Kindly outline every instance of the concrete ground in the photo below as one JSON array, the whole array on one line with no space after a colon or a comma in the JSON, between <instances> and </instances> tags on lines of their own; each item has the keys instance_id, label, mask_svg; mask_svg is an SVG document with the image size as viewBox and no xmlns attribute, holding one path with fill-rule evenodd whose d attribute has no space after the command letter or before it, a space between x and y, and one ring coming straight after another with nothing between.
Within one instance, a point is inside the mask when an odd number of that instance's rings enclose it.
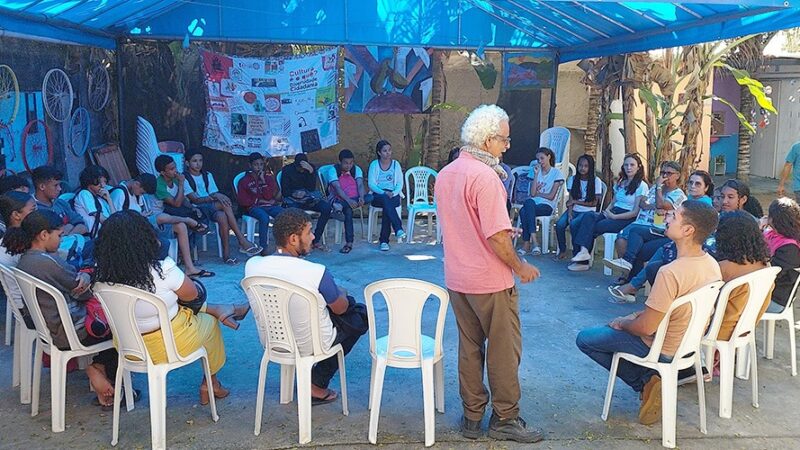
<instances>
[{"instance_id":1,"label":"concrete ground","mask_svg":"<svg viewBox=\"0 0 800 450\"><path fill-rule=\"evenodd\" d=\"M489 440L467 441L457 431L461 412L457 374L457 328L452 312L448 313L444 338L446 413L436 415L436 448L461 450L539 448L602 449L660 448L661 424L647 427L637 423L638 395L618 381L608 422L600 419L608 373L577 350L574 343L577 332L584 327L606 323L612 318L641 308L642 299L631 305L609 304L606 286L610 281L597 266L591 272L573 273L547 255L528 258L541 269L542 277L532 284L520 285L520 308L524 350L519 372L522 388L521 411L529 425L544 429L545 441L533 447ZM219 376L232 395L217 402L220 421L213 424L207 407L198 405L199 368L197 364L176 371L168 378L167 441L170 448L297 448L297 404L278 404L279 369L270 364L261 436L253 436L258 367L262 351L251 314L237 331L222 327L228 359ZM677 444L682 448L725 449L800 448L799 378L790 377L787 327L777 329L775 360L758 359L760 408L751 407L749 381L735 381L733 419L718 418L719 386L717 380L707 386L708 435L698 431L697 392L693 384L678 389ZM50 431L50 394L48 369L43 376L40 415L30 418L30 406L20 404L18 390L10 388L12 347L0 346L0 449L110 448L112 414L93 406L85 377L80 371L68 375L66 432L55 434ZM394 244L388 253L379 252L376 245L358 241L351 255L340 255L335 244L331 253L314 252L309 258L326 265L340 284L362 302L364 285L388 277L412 277L443 285L442 246L425 243ZM366 335L346 358L351 415L342 416L340 402L313 408L313 448L374 448L367 441L370 360ZM386 374L378 435L380 448L393 449L423 448L424 436L420 371L389 369ZM205 268L217 272L217 277L206 280L210 301L228 303L246 300L239 286L244 266L224 267L212 253L200 254ZM132 413L122 412L119 448L146 448L150 446L148 400L145 394ZM386 333L386 308L378 307L378 334ZM134 374L134 385L146 394L146 377ZM426 315L423 330L432 330L435 316ZM338 376L330 386L338 390Z\"/></svg>"}]
</instances>

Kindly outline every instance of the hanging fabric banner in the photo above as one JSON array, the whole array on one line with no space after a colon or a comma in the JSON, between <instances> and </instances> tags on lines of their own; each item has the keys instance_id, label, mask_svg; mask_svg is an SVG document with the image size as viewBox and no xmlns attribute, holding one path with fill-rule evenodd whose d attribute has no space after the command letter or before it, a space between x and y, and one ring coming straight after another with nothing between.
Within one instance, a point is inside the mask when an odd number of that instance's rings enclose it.
<instances>
[{"instance_id":1,"label":"hanging fabric banner","mask_svg":"<svg viewBox=\"0 0 800 450\"><path fill-rule=\"evenodd\" d=\"M523 53L504 53L503 76L503 88L507 90L522 90L545 89L552 88L554 84L556 70L554 59L552 55L534 52L527 52Z\"/></svg>"},{"instance_id":2,"label":"hanging fabric banner","mask_svg":"<svg viewBox=\"0 0 800 450\"><path fill-rule=\"evenodd\" d=\"M358 46L346 45L344 69L345 85L345 101L347 113L418 113L427 112L431 107L431 94L433 82L431 63L433 49L404 47Z\"/></svg>"},{"instance_id":3,"label":"hanging fabric banner","mask_svg":"<svg viewBox=\"0 0 800 450\"><path fill-rule=\"evenodd\" d=\"M200 53L207 86L207 112L203 142L204 146L238 155L260 152L270 156L281 156L312 152L338 144L337 61L337 48L332 48L321 52L298 56L261 59L234 57L205 50Z\"/></svg>"}]
</instances>

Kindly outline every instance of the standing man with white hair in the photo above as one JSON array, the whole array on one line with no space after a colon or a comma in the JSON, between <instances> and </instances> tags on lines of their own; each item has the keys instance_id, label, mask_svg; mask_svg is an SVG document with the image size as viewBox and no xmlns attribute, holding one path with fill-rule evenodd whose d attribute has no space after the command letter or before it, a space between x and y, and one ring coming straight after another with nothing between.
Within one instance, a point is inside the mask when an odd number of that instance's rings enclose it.
<instances>
[{"instance_id":1,"label":"standing man with white hair","mask_svg":"<svg viewBox=\"0 0 800 450\"><path fill-rule=\"evenodd\" d=\"M513 275L517 274L524 284L540 276L537 268L520 259L513 248L512 234L519 231L512 228L506 209L506 193L502 181L508 176L499 163L499 157L510 147L509 119L505 111L495 105L482 105L472 112L463 125L461 133L462 148L459 157L442 169L436 181L437 215L442 221L445 279L459 330L459 381L464 413L461 425L462 434L471 440L480 437L482 430L481 423L490 397L483 382L484 364L487 368L493 412L489 425L489 437L526 443L539 442L543 437L541 430L526 430L526 423L519 415L520 387L518 373L522 346L517 292Z\"/></svg>"}]
</instances>

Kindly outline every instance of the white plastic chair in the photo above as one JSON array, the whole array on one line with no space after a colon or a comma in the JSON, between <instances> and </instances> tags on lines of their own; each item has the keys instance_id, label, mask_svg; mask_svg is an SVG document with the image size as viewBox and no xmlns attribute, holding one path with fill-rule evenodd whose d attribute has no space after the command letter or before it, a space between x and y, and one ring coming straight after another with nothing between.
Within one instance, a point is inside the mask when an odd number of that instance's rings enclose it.
<instances>
[{"instance_id":1,"label":"white plastic chair","mask_svg":"<svg viewBox=\"0 0 800 450\"><path fill-rule=\"evenodd\" d=\"M113 417L112 447L118 443L121 388L124 383L126 400L133 399L130 372L147 373L148 380L149 404L151 427L151 444L153 449L166 449L166 409L167 375L173 370L201 360L209 394L209 403L213 422L218 421L210 369L206 349L202 347L188 355L182 356L178 353L170 322L169 314L163 300L154 294L129 286L117 284L96 283L93 292L102 305L116 342L119 355L115 386ZM168 362L156 364L151 360L136 319L135 307L140 302L148 304L156 309ZM127 402L127 411L133 410L133 402Z\"/></svg>"},{"instance_id":2,"label":"white plastic chair","mask_svg":"<svg viewBox=\"0 0 800 450\"><path fill-rule=\"evenodd\" d=\"M408 244L413 241L413 234L416 214L426 214L428 219L428 235L430 236L433 231L433 216L436 215L436 204L430 200L429 184L432 177L434 181L438 174L435 170L424 166L417 166L408 169L404 176L405 180L406 200L406 207L408 211L407 227L406 231ZM437 218L437 229L436 242L440 242L441 232L441 227Z\"/></svg>"},{"instance_id":3,"label":"white plastic chair","mask_svg":"<svg viewBox=\"0 0 800 450\"><path fill-rule=\"evenodd\" d=\"M728 282L722 287L716 304L714 316L708 331L702 341L706 364L712 367L714 359L714 352L718 351L720 355L720 397L719 416L723 418L731 418L735 358L738 348L748 348L751 356L756 355L755 334L755 327L758 314L771 287L777 274L781 269L777 267L768 267L736 278ZM749 285L749 295L741 315L733 331L729 341L717 340L718 335L725 313L731 291L736 288L745 284ZM757 358L751 357L750 362L752 389L752 403L754 407L758 408Z\"/></svg>"},{"instance_id":4,"label":"white plastic chair","mask_svg":"<svg viewBox=\"0 0 800 450\"><path fill-rule=\"evenodd\" d=\"M791 363L791 372L792 376L797 376L796 349L796 330L799 328L795 321L794 312L794 303L797 293L798 286L800 283L800 275L795 282L787 303L782 312L774 313L765 312L761 318L764 326L764 354L767 359L773 359L774 355L774 345L775 323L779 321L786 321L788 326L789 335ZM793 270L800 272L800 267Z\"/></svg>"},{"instance_id":5,"label":"white plastic chair","mask_svg":"<svg viewBox=\"0 0 800 450\"><path fill-rule=\"evenodd\" d=\"M22 311L24 304L20 294L20 288L13 274L7 266L0 264L0 277L7 300L7 317L12 317L16 323L14 331L12 374L12 387L20 386L20 404L31 404L33 352L37 336L36 330L29 330L24 321Z\"/></svg>"},{"instance_id":6,"label":"white plastic chair","mask_svg":"<svg viewBox=\"0 0 800 450\"><path fill-rule=\"evenodd\" d=\"M12 344L11 340L12 332L13 328L14 316L12 312L13 308L11 304L11 299L7 295L7 302L5 322L5 333L4 342L7 347Z\"/></svg>"},{"instance_id":7,"label":"white plastic chair","mask_svg":"<svg viewBox=\"0 0 800 450\"><path fill-rule=\"evenodd\" d=\"M222 238L219 233L219 224L215 221L211 219L210 226L214 227L212 231L200 237L201 248L204 253L208 250L208 236L213 233L217 237L218 251L218 255L221 259L223 256L223 251ZM195 252L194 259L198 259L197 256L197 249L195 245L194 252Z\"/></svg>"},{"instance_id":8,"label":"white plastic chair","mask_svg":"<svg viewBox=\"0 0 800 450\"><path fill-rule=\"evenodd\" d=\"M338 360L343 415L349 415L347 398L346 375L343 349L339 343L328 349L323 348L320 338L320 327L318 313L319 295L294 284L280 279L262 276L251 276L242 280L241 285L247 296L254 313L260 340L264 350L260 366L257 394L254 435L259 436L261 427L264 395L268 364L270 361L280 364L281 371L280 403L284 404L292 402L293 393L292 384L296 375L298 404L299 444L305 444L311 441L311 371L314 364L336 355ZM305 302L312 336L312 355L302 356L297 346L289 315L289 302Z\"/></svg>"},{"instance_id":9,"label":"white plastic chair","mask_svg":"<svg viewBox=\"0 0 800 450\"><path fill-rule=\"evenodd\" d=\"M382 214L382 208L376 207L370 204L368 210L368 226L367 228L368 242L373 242L373 233L378 230L378 226L377 222L378 218L378 215ZM402 218L402 207L400 204L396 209L398 216Z\"/></svg>"},{"instance_id":10,"label":"white plastic chair","mask_svg":"<svg viewBox=\"0 0 800 450\"><path fill-rule=\"evenodd\" d=\"M245 238L250 240L251 242L255 242L255 233L258 222L258 219L246 214L242 213L242 224L241 229L244 230ZM233 184L234 192L238 197L238 183L246 174L246 172L241 172L234 177ZM269 243L269 232L265 241L268 246Z\"/></svg>"},{"instance_id":11,"label":"white plastic chair","mask_svg":"<svg viewBox=\"0 0 800 450\"><path fill-rule=\"evenodd\" d=\"M544 130L540 135L540 139L539 146L542 147L548 148L554 152L556 159L556 163L559 165L565 161L569 164L570 139L571 135L570 131L564 127L554 127ZM565 176L568 174L560 167Z\"/></svg>"},{"instance_id":12,"label":"white plastic chair","mask_svg":"<svg viewBox=\"0 0 800 450\"><path fill-rule=\"evenodd\" d=\"M425 433L425 446L433 446L435 439L434 397L436 410L444 414L444 395L442 338L449 300L449 296L446 290L434 284L414 279L397 278L383 280L372 283L365 287L364 294L368 312L369 322L370 353L372 359L369 404L370 409L369 442L376 445L380 407L386 367L407 368L421 368L422 374ZM432 295L440 300L434 338L421 333L423 308ZM388 334L376 339L374 297L378 293L382 294L387 307L388 319Z\"/></svg>"},{"instance_id":13,"label":"white plastic chair","mask_svg":"<svg viewBox=\"0 0 800 450\"><path fill-rule=\"evenodd\" d=\"M34 368L32 386L31 415L38 415L42 364L42 353L50 354L52 432L63 432L65 428L65 406L67 363L72 358L91 355L113 347L112 340L85 347L78 339L65 298L58 289L16 268L8 268L18 283L21 291L23 300L35 325L38 338L35 345ZM39 306L36 293L38 289L46 293L54 298L69 345L69 350L59 350L53 343L52 338ZM131 395L126 400L132 405L133 399Z\"/></svg>"},{"instance_id":14,"label":"white plastic chair","mask_svg":"<svg viewBox=\"0 0 800 450\"><path fill-rule=\"evenodd\" d=\"M76 193L74 192L64 192L58 196L58 199L65 201L69 203L71 201L76 197Z\"/></svg>"},{"instance_id":15,"label":"white plastic chair","mask_svg":"<svg viewBox=\"0 0 800 450\"><path fill-rule=\"evenodd\" d=\"M674 300L658 327L649 354L642 358L628 353L614 353L605 398L602 419L607 420L613 392L619 360L624 359L634 364L656 370L661 378L662 412L662 446L674 449L676 440L677 390L678 371L693 366L697 374L701 374L702 369L700 351L700 343L706 326L714 308L714 302L723 283L721 281L709 284L693 292ZM692 312L689 322L680 344L671 362L665 363L659 361L662 347L665 338L670 317L676 309L684 305L690 305ZM700 432L707 434L706 425L705 395L703 376L697 376L700 419Z\"/></svg>"},{"instance_id":16,"label":"white plastic chair","mask_svg":"<svg viewBox=\"0 0 800 450\"><path fill-rule=\"evenodd\" d=\"M184 165L184 147L182 143L173 141L158 142L152 124L141 116L137 116L136 131L137 138L136 151L136 165L139 172L157 175L154 165L156 157L163 153L168 153L175 160L178 171L182 172Z\"/></svg>"}]
</instances>

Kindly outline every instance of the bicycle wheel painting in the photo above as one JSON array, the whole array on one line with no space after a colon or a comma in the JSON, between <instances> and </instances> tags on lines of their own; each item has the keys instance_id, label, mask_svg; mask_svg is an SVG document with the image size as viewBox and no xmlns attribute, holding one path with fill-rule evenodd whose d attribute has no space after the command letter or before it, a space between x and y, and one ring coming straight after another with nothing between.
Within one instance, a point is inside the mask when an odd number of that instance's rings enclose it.
<instances>
[{"instance_id":1,"label":"bicycle wheel painting","mask_svg":"<svg viewBox=\"0 0 800 450\"><path fill-rule=\"evenodd\" d=\"M35 119L28 122L23 131L22 137L21 150L24 168L29 171L44 165L51 165L53 162L53 157L52 138L49 129L43 120L39 119Z\"/></svg>"}]
</instances>

